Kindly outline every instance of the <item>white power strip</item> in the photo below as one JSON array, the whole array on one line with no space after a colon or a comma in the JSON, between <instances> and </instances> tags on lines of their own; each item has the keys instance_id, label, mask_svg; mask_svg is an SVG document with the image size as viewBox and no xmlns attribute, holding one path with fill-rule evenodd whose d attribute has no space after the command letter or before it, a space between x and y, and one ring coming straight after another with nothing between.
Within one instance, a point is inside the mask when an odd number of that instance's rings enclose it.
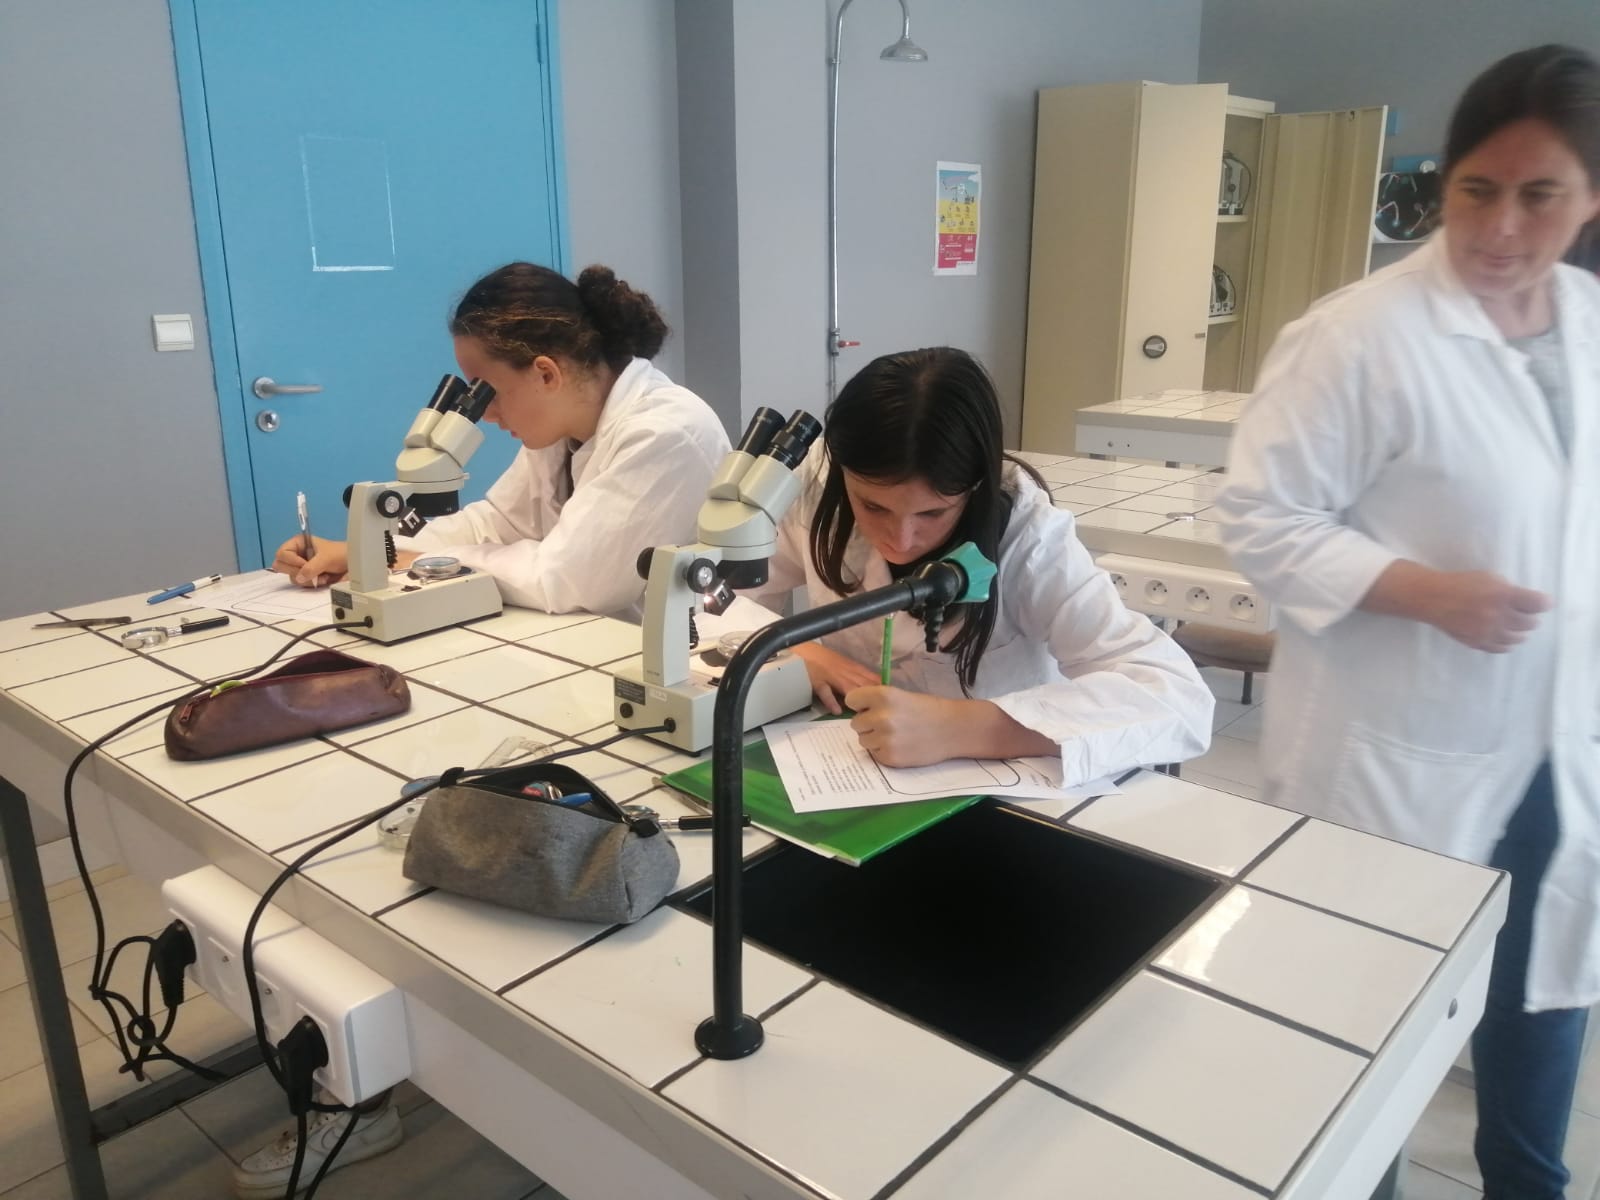
<instances>
[{"instance_id":1,"label":"white power strip","mask_svg":"<svg viewBox=\"0 0 1600 1200\"><path fill-rule=\"evenodd\" d=\"M342 1104L355 1105L376 1095L411 1075L411 1058L403 995L397 987L276 907L268 906L256 928L253 956L265 1024L271 1041L277 1042L305 1015L320 1028L328 1049L328 1063L313 1078ZM163 882L162 894L169 911L190 929L198 959L187 969L191 979L249 1024L252 1018L242 959L244 931L260 897L217 868L210 865Z\"/></svg>"},{"instance_id":2,"label":"white power strip","mask_svg":"<svg viewBox=\"0 0 1600 1200\"><path fill-rule=\"evenodd\" d=\"M1152 615L1262 633L1272 630L1274 619L1269 605L1250 582L1236 572L1167 561L1116 554L1102 554L1096 560L1098 566L1107 571L1128 608Z\"/></svg>"}]
</instances>

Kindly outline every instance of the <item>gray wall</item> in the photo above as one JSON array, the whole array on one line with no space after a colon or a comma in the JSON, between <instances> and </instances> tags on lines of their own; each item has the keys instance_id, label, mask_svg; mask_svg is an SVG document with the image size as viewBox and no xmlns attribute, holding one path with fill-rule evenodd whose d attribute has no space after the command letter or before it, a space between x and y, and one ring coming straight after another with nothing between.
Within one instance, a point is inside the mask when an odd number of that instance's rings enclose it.
<instances>
[{"instance_id":1,"label":"gray wall","mask_svg":"<svg viewBox=\"0 0 1600 1200\"><path fill-rule=\"evenodd\" d=\"M235 565L215 394L212 383L167 11L165 0L22 0L4 5L0 31L0 252L7 280L0 292L0 361L6 365L0 408L7 419L0 454L0 540L9 569L0 596L0 618L149 590ZM196 351L157 353L152 346L150 317L188 311L197 321Z\"/></svg>"},{"instance_id":2,"label":"gray wall","mask_svg":"<svg viewBox=\"0 0 1600 1200\"><path fill-rule=\"evenodd\" d=\"M651 295L674 331L655 361L675 380L683 377L686 346L683 335L683 260L679 213L678 72L672 49L675 38L674 4L666 0L562 0L558 11L572 271L596 261L611 266L621 278Z\"/></svg>"},{"instance_id":3,"label":"gray wall","mask_svg":"<svg viewBox=\"0 0 1600 1200\"><path fill-rule=\"evenodd\" d=\"M1600 4L1595 0L1376 0L1205 0L1200 47L1200 81L1229 83L1233 92L1275 101L1280 111L1308 111L1387 104L1397 111L1398 129L1386 142L1386 154L1440 154L1450 113L1461 90L1486 66L1513 50L1552 41L1568 42L1600 55Z\"/></svg>"},{"instance_id":4,"label":"gray wall","mask_svg":"<svg viewBox=\"0 0 1600 1200\"><path fill-rule=\"evenodd\" d=\"M912 35L930 56L926 64L880 63L876 55L899 35L898 7L887 0L861 0L846 15L841 74L839 169L841 331L864 344L840 356L840 382L873 356L910 347L949 342L979 354L996 379L1005 408L1008 445L1018 444L1030 246L1037 88L1138 78L1177 83L1197 81L1201 0L912 0ZM932 274L935 164L939 159L978 163L983 167L979 263L976 277L936 277Z\"/></svg>"},{"instance_id":5,"label":"gray wall","mask_svg":"<svg viewBox=\"0 0 1600 1200\"><path fill-rule=\"evenodd\" d=\"M823 5L804 1L735 0L735 87L738 229L740 276L741 410L744 419L762 404L788 412L801 407L819 416L824 406L826 371L825 71L827 15Z\"/></svg>"},{"instance_id":6,"label":"gray wall","mask_svg":"<svg viewBox=\"0 0 1600 1200\"><path fill-rule=\"evenodd\" d=\"M945 342L977 352L997 378L1013 442L1019 427L1031 217L1036 91L1039 87L1136 77L1191 83L1197 78L1201 0L1133 0L1116 6L1084 0L912 0L912 34L931 56L927 64L882 63L877 53L899 35L899 8L888 0L865 0L849 9L842 50L839 155L841 332L862 345L840 355L840 382L877 354ZM826 143L827 61L834 7L825 0L678 0L680 103L691 104L691 84L685 47L690 20L706 27L696 40L702 51L714 32L720 55L731 45L734 134L729 162L726 117L709 127L680 113L680 145L683 163L686 292L737 296L738 320L702 330L691 302L689 380L699 384L699 346L716 341L721 377L737 362L742 414L761 404L817 408L826 401L827 231ZM934 165L940 160L978 162L984 170L979 273L974 277L933 277ZM728 192L736 197L737 263L707 269L692 242L728 249Z\"/></svg>"},{"instance_id":7,"label":"gray wall","mask_svg":"<svg viewBox=\"0 0 1600 1200\"><path fill-rule=\"evenodd\" d=\"M710 403L734 437L740 422L740 383L738 207L735 99L733 0L678 0L673 53L679 80L677 103L684 314L681 330L687 365L681 381Z\"/></svg>"}]
</instances>

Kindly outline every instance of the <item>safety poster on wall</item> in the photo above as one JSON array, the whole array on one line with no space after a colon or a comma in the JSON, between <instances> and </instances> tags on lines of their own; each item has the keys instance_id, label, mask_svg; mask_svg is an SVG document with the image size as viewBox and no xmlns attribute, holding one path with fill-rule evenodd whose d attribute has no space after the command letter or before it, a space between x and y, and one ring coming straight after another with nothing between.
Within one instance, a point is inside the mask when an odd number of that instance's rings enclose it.
<instances>
[{"instance_id":1,"label":"safety poster on wall","mask_svg":"<svg viewBox=\"0 0 1600 1200\"><path fill-rule=\"evenodd\" d=\"M975 275L977 271L980 221L981 167L977 164L938 162L936 166L936 239L934 275Z\"/></svg>"}]
</instances>

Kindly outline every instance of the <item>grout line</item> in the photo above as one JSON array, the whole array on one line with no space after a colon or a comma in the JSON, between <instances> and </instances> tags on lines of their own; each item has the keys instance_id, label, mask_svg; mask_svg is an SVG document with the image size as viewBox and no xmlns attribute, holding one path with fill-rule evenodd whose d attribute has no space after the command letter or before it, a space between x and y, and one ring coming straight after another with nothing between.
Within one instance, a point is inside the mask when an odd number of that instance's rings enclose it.
<instances>
[{"instance_id":1,"label":"grout line","mask_svg":"<svg viewBox=\"0 0 1600 1200\"><path fill-rule=\"evenodd\" d=\"M1406 1164L1408 1173L1412 1171L1422 1171L1447 1181L1474 1197L1481 1197L1481 1191L1467 1184L1414 1159L1408 1159ZM1412 1189L1402 1188L1402 1200L1405 1192Z\"/></svg>"},{"instance_id":2,"label":"grout line","mask_svg":"<svg viewBox=\"0 0 1600 1200\"><path fill-rule=\"evenodd\" d=\"M233 1168L237 1166L236 1162L218 1142L208 1134L206 1130L186 1111L186 1104L178 1104L158 1116L164 1116L176 1111L198 1134L204 1143L211 1145L215 1154L227 1164L231 1175ZM202 1094L197 1099L209 1094L209 1091ZM242 1074L234 1078L243 1078ZM4 1196L0 1196L0 1200L4 1200ZM134 1132L134 1130L128 1130L127 1132Z\"/></svg>"}]
</instances>

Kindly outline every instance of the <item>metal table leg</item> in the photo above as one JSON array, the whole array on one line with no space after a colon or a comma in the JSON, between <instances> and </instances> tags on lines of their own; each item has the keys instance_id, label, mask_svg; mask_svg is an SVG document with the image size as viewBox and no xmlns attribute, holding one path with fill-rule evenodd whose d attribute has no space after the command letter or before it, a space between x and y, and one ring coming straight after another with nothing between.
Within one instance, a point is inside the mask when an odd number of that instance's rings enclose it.
<instances>
[{"instance_id":1,"label":"metal table leg","mask_svg":"<svg viewBox=\"0 0 1600 1200\"><path fill-rule=\"evenodd\" d=\"M29 985L73 1200L107 1200L108 1195L93 1130L92 1118L51 923L26 796L11 783L0 776L0 856L12 900L20 948Z\"/></svg>"}]
</instances>

